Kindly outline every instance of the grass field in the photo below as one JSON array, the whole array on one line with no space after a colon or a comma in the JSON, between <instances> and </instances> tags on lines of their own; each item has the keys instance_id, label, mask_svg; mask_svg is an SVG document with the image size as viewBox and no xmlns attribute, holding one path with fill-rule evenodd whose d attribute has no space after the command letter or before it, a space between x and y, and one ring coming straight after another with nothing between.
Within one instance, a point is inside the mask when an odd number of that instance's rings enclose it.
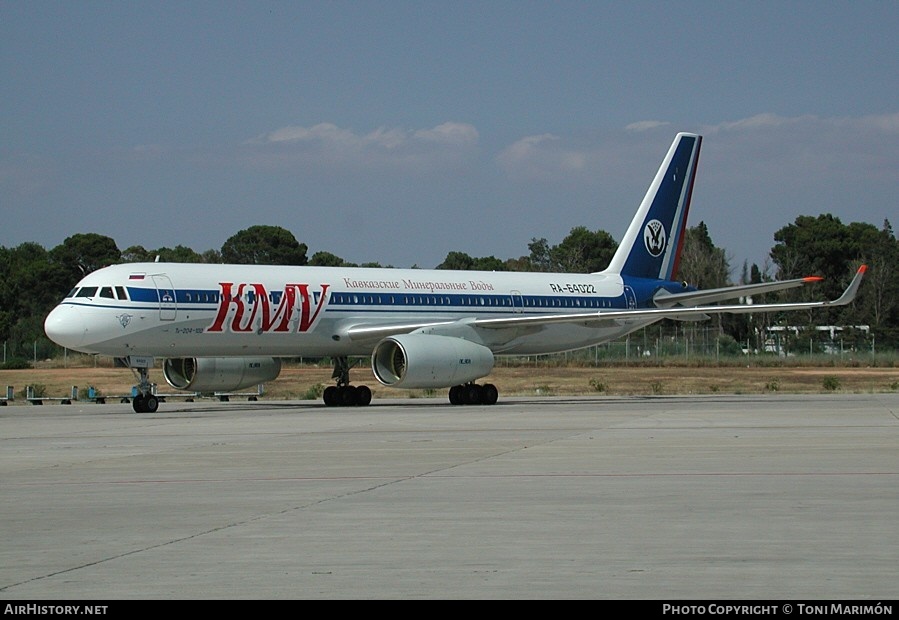
<instances>
[{"instance_id":1,"label":"grass field","mask_svg":"<svg viewBox=\"0 0 899 620\"><path fill-rule=\"evenodd\" d=\"M899 391L899 367L768 365L686 365L672 366L632 365L570 366L532 363L496 368L491 375L479 383L494 382L502 396L667 395L698 394L826 393L833 392L869 393ZM0 386L14 386L16 403L25 403L25 387L34 385L37 393L49 398L68 396L72 386L78 386L84 399L88 387L93 387L100 395L113 396L129 394L136 380L130 370L103 366L58 367L59 363L44 363L42 368L22 370L0 370ZM278 379L265 385L265 398L275 400L298 399L318 399L323 388L331 384L331 367L286 363ZM385 388L375 381L369 368L358 368L351 373L355 384L368 384L375 398L415 398L445 395L446 390L394 390ZM175 392L164 382L161 370L156 367L150 377L159 384L159 393Z\"/></svg>"}]
</instances>

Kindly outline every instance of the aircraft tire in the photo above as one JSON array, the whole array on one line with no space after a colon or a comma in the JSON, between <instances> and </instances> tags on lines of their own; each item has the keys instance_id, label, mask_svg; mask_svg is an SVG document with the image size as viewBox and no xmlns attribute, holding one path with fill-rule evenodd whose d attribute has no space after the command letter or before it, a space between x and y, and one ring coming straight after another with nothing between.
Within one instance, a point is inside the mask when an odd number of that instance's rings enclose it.
<instances>
[{"instance_id":1,"label":"aircraft tire","mask_svg":"<svg viewBox=\"0 0 899 620\"><path fill-rule=\"evenodd\" d=\"M352 406L356 404L356 394L357 390L355 386L347 385L338 388L338 401L340 406Z\"/></svg>"},{"instance_id":2,"label":"aircraft tire","mask_svg":"<svg viewBox=\"0 0 899 620\"><path fill-rule=\"evenodd\" d=\"M323 396L323 400L325 405L330 407L338 405L338 388L332 385L324 389Z\"/></svg>"},{"instance_id":3,"label":"aircraft tire","mask_svg":"<svg viewBox=\"0 0 899 620\"><path fill-rule=\"evenodd\" d=\"M464 387L465 401L466 404L481 404L483 401L483 390L482 386L473 383Z\"/></svg>"},{"instance_id":4,"label":"aircraft tire","mask_svg":"<svg viewBox=\"0 0 899 620\"><path fill-rule=\"evenodd\" d=\"M159 401L157 397L151 394L146 397L144 401L144 412L151 413L155 413L158 409Z\"/></svg>"},{"instance_id":5,"label":"aircraft tire","mask_svg":"<svg viewBox=\"0 0 899 620\"><path fill-rule=\"evenodd\" d=\"M358 386L355 390L355 404L358 406L366 406L370 404L372 397L371 389L364 385L361 386Z\"/></svg>"},{"instance_id":6,"label":"aircraft tire","mask_svg":"<svg viewBox=\"0 0 899 620\"><path fill-rule=\"evenodd\" d=\"M144 413L144 396L139 393L132 399L132 407L135 413Z\"/></svg>"},{"instance_id":7,"label":"aircraft tire","mask_svg":"<svg viewBox=\"0 0 899 620\"><path fill-rule=\"evenodd\" d=\"M481 403L487 405L492 405L496 403L498 399L498 390L494 384L487 383L482 388L482 395Z\"/></svg>"}]
</instances>

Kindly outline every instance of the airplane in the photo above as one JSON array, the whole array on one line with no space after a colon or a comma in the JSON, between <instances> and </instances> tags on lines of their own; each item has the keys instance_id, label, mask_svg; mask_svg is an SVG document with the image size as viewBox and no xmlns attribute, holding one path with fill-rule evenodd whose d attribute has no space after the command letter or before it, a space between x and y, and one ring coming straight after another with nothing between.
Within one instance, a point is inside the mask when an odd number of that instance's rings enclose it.
<instances>
[{"instance_id":1,"label":"airplane","mask_svg":"<svg viewBox=\"0 0 899 620\"><path fill-rule=\"evenodd\" d=\"M702 320L716 313L754 313L803 310L844 305L853 301L865 272L863 265L837 300L796 303L716 305L723 301L802 286L822 279L818 277L700 290L676 279L703 136L679 132L672 143L607 269L590 274L427 270L411 269L157 263L116 264L87 274L44 320L47 336L61 346L86 353L113 356L133 370L138 382L132 404L136 413L153 413L159 406L148 372L161 357L164 379L175 389L202 392L238 390L277 378L283 357L330 357L334 360L333 384L324 390L323 399L327 406L366 406L373 398L369 387L350 385L350 358L370 356L373 375L384 386L403 389L448 388L451 404L496 404L499 390L491 383L477 384L492 371L496 355L522 356L574 350L613 340L663 319Z\"/></svg>"}]
</instances>

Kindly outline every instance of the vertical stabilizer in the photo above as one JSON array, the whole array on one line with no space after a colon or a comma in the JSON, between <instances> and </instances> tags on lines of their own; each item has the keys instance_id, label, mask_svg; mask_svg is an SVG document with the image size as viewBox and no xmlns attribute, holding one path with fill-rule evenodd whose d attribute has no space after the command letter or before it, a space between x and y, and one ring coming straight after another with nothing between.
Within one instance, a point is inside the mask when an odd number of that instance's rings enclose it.
<instances>
[{"instance_id":1,"label":"vertical stabilizer","mask_svg":"<svg viewBox=\"0 0 899 620\"><path fill-rule=\"evenodd\" d=\"M669 280L676 279L702 138L697 134L679 133L672 144L609 266L603 273L614 273L636 277Z\"/></svg>"}]
</instances>

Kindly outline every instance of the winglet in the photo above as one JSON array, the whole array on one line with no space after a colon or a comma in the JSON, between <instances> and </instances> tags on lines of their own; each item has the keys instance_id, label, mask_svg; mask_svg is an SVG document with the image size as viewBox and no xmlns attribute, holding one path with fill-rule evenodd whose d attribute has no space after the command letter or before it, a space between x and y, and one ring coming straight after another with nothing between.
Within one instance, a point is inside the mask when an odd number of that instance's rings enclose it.
<instances>
[{"instance_id":1,"label":"winglet","mask_svg":"<svg viewBox=\"0 0 899 620\"><path fill-rule=\"evenodd\" d=\"M848 286L841 296L836 300L832 301L829 305L845 305L851 303L855 298L862 280L867 270L867 265L862 264L859 268L857 272Z\"/></svg>"},{"instance_id":2,"label":"winglet","mask_svg":"<svg viewBox=\"0 0 899 620\"><path fill-rule=\"evenodd\" d=\"M810 276L802 278L803 282L808 283L819 282L824 280L825 279L821 276Z\"/></svg>"}]
</instances>

